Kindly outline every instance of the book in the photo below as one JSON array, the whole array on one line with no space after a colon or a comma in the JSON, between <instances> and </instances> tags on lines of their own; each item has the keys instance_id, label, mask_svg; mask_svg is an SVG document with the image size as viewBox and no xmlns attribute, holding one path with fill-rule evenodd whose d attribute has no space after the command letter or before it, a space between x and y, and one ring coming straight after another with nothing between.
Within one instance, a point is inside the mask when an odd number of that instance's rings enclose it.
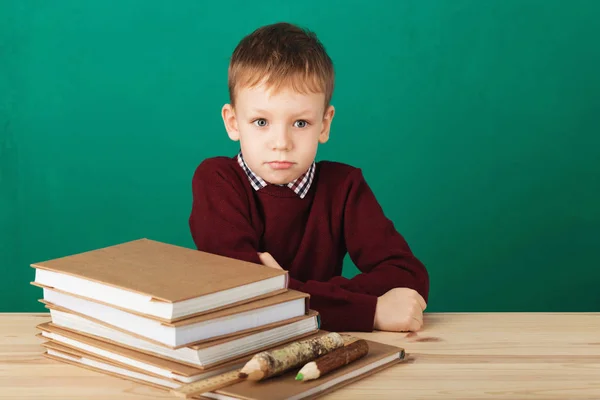
<instances>
[{"instance_id":1,"label":"book","mask_svg":"<svg viewBox=\"0 0 600 400\"><path fill-rule=\"evenodd\" d=\"M87 354L72 348L51 342L46 342L41 344L46 350L43 356L50 359L88 369L93 371L144 384L163 390L171 388L177 388L183 385L181 382L136 368L126 366L104 358Z\"/></svg>"},{"instance_id":2,"label":"book","mask_svg":"<svg viewBox=\"0 0 600 400\"><path fill-rule=\"evenodd\" d=\"M143 339L106 326L69 312L51 309L52 322L37 325L42 335L46 340L53 340L66 344L85 349L86 338L92 339L95 344L103 342L193 367L203 369L223 364L232 359L242 357L316 333L320 327L319 313L311 309L308 315L294 318L290 320L268 325L257 331L206 342L200 344L174 349L147 341Z\"/></svg>"},{"instance_id":3,"label":"book","mask_svg":"<svg viewBox=\"0 0 600 400\"><path fill-rule=\"evenodd\" d=\"M174 362L105 343L92 341L88 339L80 340L72 339L67 341L50 339L43 343L42 346L72 356L103 363L109 363L114 366L159 378L170 380L169 387L190 383L236 369L241 368L247 361L248 357L231 360L225 364L210 369L199 369ZM43 339L47 338L41 335Z\"/></svg>"},{"instance_id":4,"label":"book","mask_svg":"<svg viewBox=\"0 0 600 400\"><path fill-rule=\"evenodd\" d=\"M369 352L366 356L314 380L304 382L296 381L295 376L299 368L291 370L285 374L260 381L244 381L210 392L200 394L194 397L200 399L223 399L260 400L264 399L277 400L296 400L317 398L378 372L391 367L401 362L404 358L404 352L402 348L374 341L368 340ZM47 342L42 345L47 349L44 356L51 359L89 369L93 371L150 386L163 390L177 389L182 386L182 382L171 379L133 367L129 367L109 359L85 353L56 343Z\"/></svg>"},{"instance_id":5,"label":"book","mask_svg":"<svg viewBox=\"0 0 600 400\"><path fill-rule=\"evenodd\" d=\"M215 311L283 292L288 288L288 275L287 271L160 242L144 238L41 262L30 264L36 271L34 285L52 288L144 316L153 317L167 323Z\"/></svg>"},{"instance_id":6,"label":"book","mask_svg":"<svg viewBox=\"0 0 600 400\"><path fill-rule=\"evenodd\" d=\"M275 400L287 400L314 399L357 381L382 370L393 366L401 362L405 354L402 348L370 340L366 340L369 346L369 351L366 356L316 379L303 382L294 380L299 368L294 369L282 375L266 379L262 381L253 381L245 380L212 392L202 394L202 398L229 400L239 399L244 400L260 400L264 399Z\"/></svg>"},{"instance_id":7,"label":"book","mask_svg":"<svg viewBox=\"0 0 600 400\"><path fill-rule=\"evenodd\" d=\"M42 303L51 310L57 307L70 311L93 321L103 323L115 329L134 334L148 340L176 349L210 340L258 330L267 325L288 320L308 314L310 307L310 296L305 293L289 289L282 293L210 313L170 323L151 318L144 317L124 311L118 308L109 306L53 289L44 287Z\"/></svg>"}]
</instances>

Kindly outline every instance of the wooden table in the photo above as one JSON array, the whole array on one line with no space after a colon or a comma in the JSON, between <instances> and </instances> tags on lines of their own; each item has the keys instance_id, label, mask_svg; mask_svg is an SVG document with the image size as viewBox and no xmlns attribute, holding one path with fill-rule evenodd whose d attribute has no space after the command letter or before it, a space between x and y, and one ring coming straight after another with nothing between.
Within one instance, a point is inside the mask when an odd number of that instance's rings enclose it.
<instances>
[{"instance_id":1,"label":"wooden table","mask_svg":"<svg viewBox=\"0 0 600 400\"><path fill-rule=\"evenodd\" d=\"M379 332L373 333L357 333L358 336L405 347L407 354L406 362L340 389L323 399L525 399L600 399L600 313L459 313L437 314L430 313L425 315L425 328L417 334ZM46 359L41 356L43 352L35 325L49 320L48 314L0 314L0 398L69 400L74 399L96 400L101 399L127 400L176 399L172 395L155 389Z\"/></svg>"}]
</instances>

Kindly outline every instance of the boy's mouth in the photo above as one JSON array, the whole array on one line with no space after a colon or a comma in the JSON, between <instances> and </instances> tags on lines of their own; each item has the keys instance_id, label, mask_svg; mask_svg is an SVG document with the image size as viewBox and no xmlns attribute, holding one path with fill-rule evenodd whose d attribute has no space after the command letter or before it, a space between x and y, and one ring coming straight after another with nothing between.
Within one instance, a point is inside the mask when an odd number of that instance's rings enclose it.
<instances>
[{"instance_id":1,"label":"boy's mouth","mask_svg":"<svg viewBox=\"0 0 600 400\"><path fill-rule=\"evenodd\" d=\"M294 163L287 161L273 161L266 163L272 168L278 170L288 169L292 167Z\"/></svg>"}]
</instances>

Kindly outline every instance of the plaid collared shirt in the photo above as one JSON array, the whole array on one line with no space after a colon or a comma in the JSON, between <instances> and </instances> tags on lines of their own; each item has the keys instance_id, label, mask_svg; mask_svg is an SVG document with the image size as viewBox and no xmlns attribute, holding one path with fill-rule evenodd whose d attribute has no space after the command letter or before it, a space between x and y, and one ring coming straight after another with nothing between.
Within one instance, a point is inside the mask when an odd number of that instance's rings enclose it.
<instances>
[{"instance_id":1,"label":"plaid collared shirt","mask_svg":"<svg viewBox=\"0 0 600 400\"><path fill-rule=\"evenodd\" d=\"M308 192L313 181L315 172L315 162L313 162L307 171L295 180L285 185L294 191L300 198L304 198ZM258 191L268 185L260 176L258 176L252 171L245 162L241 152L238 152L237 159L238 163L246 174L253 188Z\"/></svg>"}]
</instances>

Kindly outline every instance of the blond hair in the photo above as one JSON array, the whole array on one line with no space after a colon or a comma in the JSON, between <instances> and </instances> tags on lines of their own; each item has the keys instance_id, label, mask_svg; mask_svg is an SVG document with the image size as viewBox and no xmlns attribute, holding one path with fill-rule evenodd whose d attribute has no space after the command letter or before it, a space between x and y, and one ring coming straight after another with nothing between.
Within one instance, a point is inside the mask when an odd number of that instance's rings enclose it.
<instances>
[{"instance_id":1,"label":"blond hair","mask_svg":"<svg viewBox=\"0 0 600 400\"><path fill-rule=\"evenodd\" d=\"M333 64L324 47L313 32L301 28L292 24L283 22L261 27L243 38L234 50L230 61L228 73L228 82L230 101L234 106L236 89L242 87L252 87L263 82L268 87L275 91L285 87L289 87L301 93L314 92L325 94L325 108L330 104L334 86L334 71Z\"/></svg>"}]
</instances>

